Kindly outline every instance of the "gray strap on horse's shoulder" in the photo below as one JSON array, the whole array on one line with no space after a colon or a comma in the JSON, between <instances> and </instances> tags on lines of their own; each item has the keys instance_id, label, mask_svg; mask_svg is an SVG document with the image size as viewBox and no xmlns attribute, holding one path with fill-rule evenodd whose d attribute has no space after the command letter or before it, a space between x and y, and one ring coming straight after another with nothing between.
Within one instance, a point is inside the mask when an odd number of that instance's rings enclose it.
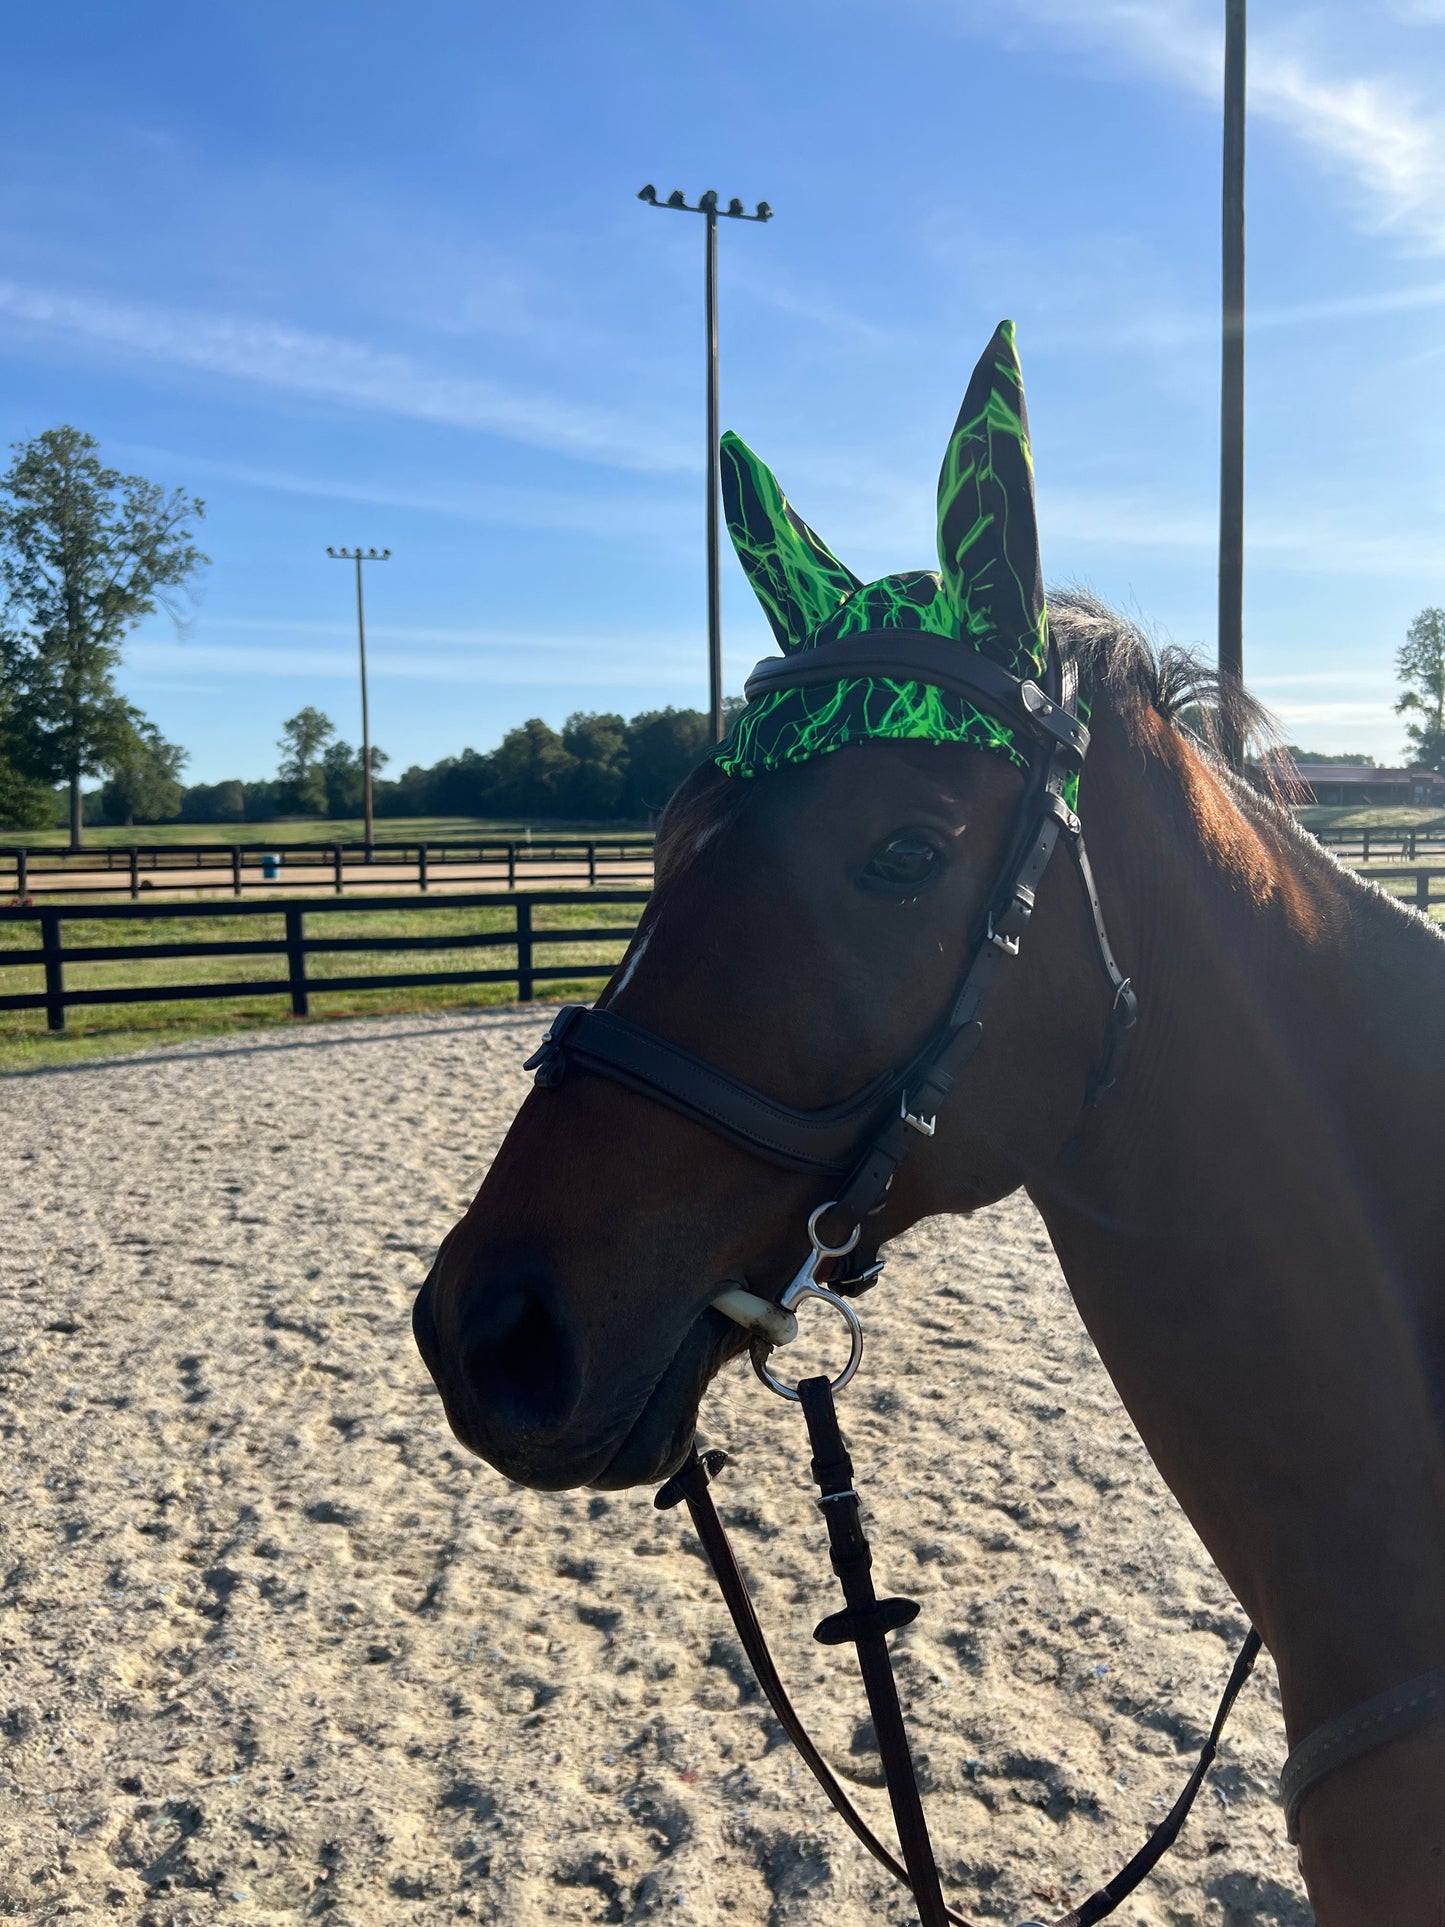
<instances>
[{"instance_id":1,"label":"gray strap on horse's shoulder","mask_svg":"<svg viewBox=\"0 0 1445 1927\"><path fill-rule=\"evenodd\" d=\"M1293 1843L1298 1841L1298 1813L1305 1798L1320 1779L1360 1757L1445 1713L1445 1666L1413 1678L1366 1701L1316 1729L1290 1753L1280 1778L1280 1791L1285 1810L1287 1837Z\"/></svg>"}]
</instances>

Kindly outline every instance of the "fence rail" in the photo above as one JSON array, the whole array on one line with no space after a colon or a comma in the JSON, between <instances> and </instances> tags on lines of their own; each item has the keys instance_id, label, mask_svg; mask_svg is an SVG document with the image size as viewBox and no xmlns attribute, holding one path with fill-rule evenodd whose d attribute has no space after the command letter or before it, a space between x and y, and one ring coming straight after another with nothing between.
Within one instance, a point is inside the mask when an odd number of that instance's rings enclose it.
<instances>
[{"instance_id":1,"label":"fence rail","mask_svg":"<svg viewBox=\"0 0 1445 1927\"><path fill-rule=\"evenodd\" d=\"M1431 881L1445 883L1445 871L1416 866L1373 868L1367 874L1370 881L1380 883L1390 881L1413 880L1413 906L1424 914L1429 915L1432 902L1439 906L1442 900L1441 895L1431 896Z\"/></svg>"},{"instance_id":2,"label":"fence rail","mask_svg":"<svg viewBox=\"0 0 1445 1927\"><path fill-rule=\"evenodd\" d=\"M480 880L475 872L490 873L511 892L526 872L568 866L592 888L609 875L630 874L652 861L653 838L641 835L534 841L492 839L388 842L368 849L361 843L274 842L266 844L177 844L109 846L77 851L21 846L0 849L0 893L21 901L34 895L113 896L122 889L135 901L144 894L226 888L237 898L249 891L315 890L326 872L334 894L413 883L425 894L451 870L464 882Z\"/></svg>"},{"instance_id":3,"label":"fence rail","mask_svg":"<svg viewBox=\"0 0 1445 1927\"><path fill-rule=\"evenodd\" d=\"M533 911L548 905L642 904L651 893L644 889L602 889L584 896L576 890L396 897L366 907L391 912L479 909L512 911L511 928L458 933L318 936L307 931L308 917L362 914L359 905L325 897L296 902L105 903L77 909L29 905L0 908L0 923L38 926L40 946L0 948L0 969L43 969L44 990L0 994L0 1011L46 1010L49 1031L65 1031L67 1009L107 1004L289 995L293 1016L308 1016L310 993L516 982L519 1002L532 1002L538 982L611 976L615 963L538 964L536 948L631 940L632 925L537 929ZM69 987L66 966L110 962L238 957L284 956L284 975L255 980ZM143 944L66 944L65 923L87 921L244 918L266 915L284 918L284 935L276 938L167 941ZM308 977L308 957L341 953L488 949L516 948L516 964L509 967Z\"/></svg>"},{"instance_id":4,"label":"fence rail","mask_svg":"<svg viewBox=\"0 0 1445 1927\"><path fill-rule=\"evenodd\" d=\"M1407 826L1383 826L1365 829L1319 829L1310 833L1340 858L1369 862L1393 855L1402 861L1412 863L1421 855L1445 855L1445 828L1418 829Z\"/></svg>"}]
</instances>

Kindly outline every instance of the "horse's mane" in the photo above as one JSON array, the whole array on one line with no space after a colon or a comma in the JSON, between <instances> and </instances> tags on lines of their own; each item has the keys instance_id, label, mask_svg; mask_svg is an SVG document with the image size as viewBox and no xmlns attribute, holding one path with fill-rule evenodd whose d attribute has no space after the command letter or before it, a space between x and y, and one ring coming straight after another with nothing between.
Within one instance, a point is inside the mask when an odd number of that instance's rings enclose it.
<instances>
[{"instance_id":1,"label":"horse's mane","mask_svg":"<svg viewBox=\"0 0 1445 1927\"><path fill-rule=\"evenodd\" d=\"M1168 722L1219 760L1222 737L1230 729L1239 741L1251 747L1271 774L1271 786L1288 788L1292 767L1285 756L1282 732L1267 708L1232 679L1226 680L1194 651L1174 644L1156 645L1142 628L1084 590L1070 587L1049 596L1050 629L1062 653L1078 666L1082 687L1097 702L1102 697L1127 726L1138 722L1147 709Z\"/></svg>"}]
</instances>

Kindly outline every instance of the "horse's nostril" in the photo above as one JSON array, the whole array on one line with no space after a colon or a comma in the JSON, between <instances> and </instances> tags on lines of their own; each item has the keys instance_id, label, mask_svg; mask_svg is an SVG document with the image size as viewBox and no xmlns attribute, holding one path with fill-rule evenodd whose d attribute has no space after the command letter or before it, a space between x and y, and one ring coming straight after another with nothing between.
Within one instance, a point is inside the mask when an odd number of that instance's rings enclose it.
<instances>
[{"instance_id":1,"label":"horse's nostril","mask_svg":"<svg viewBox=\"0 0 1445 1927\"><path fill-rule=\"evenodd\" d=\"M569 1418L580 1396L581 1380L575 1343L542 1289L529 1283L496 1289L472 1311L465 1325L462 1348L463 1371L474 1398L489 1417L511 1427L549 1431L559 1429Z\"/></svg>"}]
</instances>

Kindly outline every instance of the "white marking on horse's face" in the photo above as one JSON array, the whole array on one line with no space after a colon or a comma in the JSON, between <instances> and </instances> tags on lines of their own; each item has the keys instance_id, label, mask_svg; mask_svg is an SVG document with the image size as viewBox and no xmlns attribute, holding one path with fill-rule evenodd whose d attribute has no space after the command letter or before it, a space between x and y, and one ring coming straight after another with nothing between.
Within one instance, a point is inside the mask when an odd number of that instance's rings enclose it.
<instances>
[{"instance_id":1,"label":"white marking on horse's face","mask_svg":"<svg viewBox=\"0 0 1445 1927\"><path fill-rule=\"evenodd\" d=\"M649 945L656 926L655 922L641 938L631 956L621 978L614 988L608 1001L611 1002L624 991L631 980Z\"/></svg>"}]
</instances>

